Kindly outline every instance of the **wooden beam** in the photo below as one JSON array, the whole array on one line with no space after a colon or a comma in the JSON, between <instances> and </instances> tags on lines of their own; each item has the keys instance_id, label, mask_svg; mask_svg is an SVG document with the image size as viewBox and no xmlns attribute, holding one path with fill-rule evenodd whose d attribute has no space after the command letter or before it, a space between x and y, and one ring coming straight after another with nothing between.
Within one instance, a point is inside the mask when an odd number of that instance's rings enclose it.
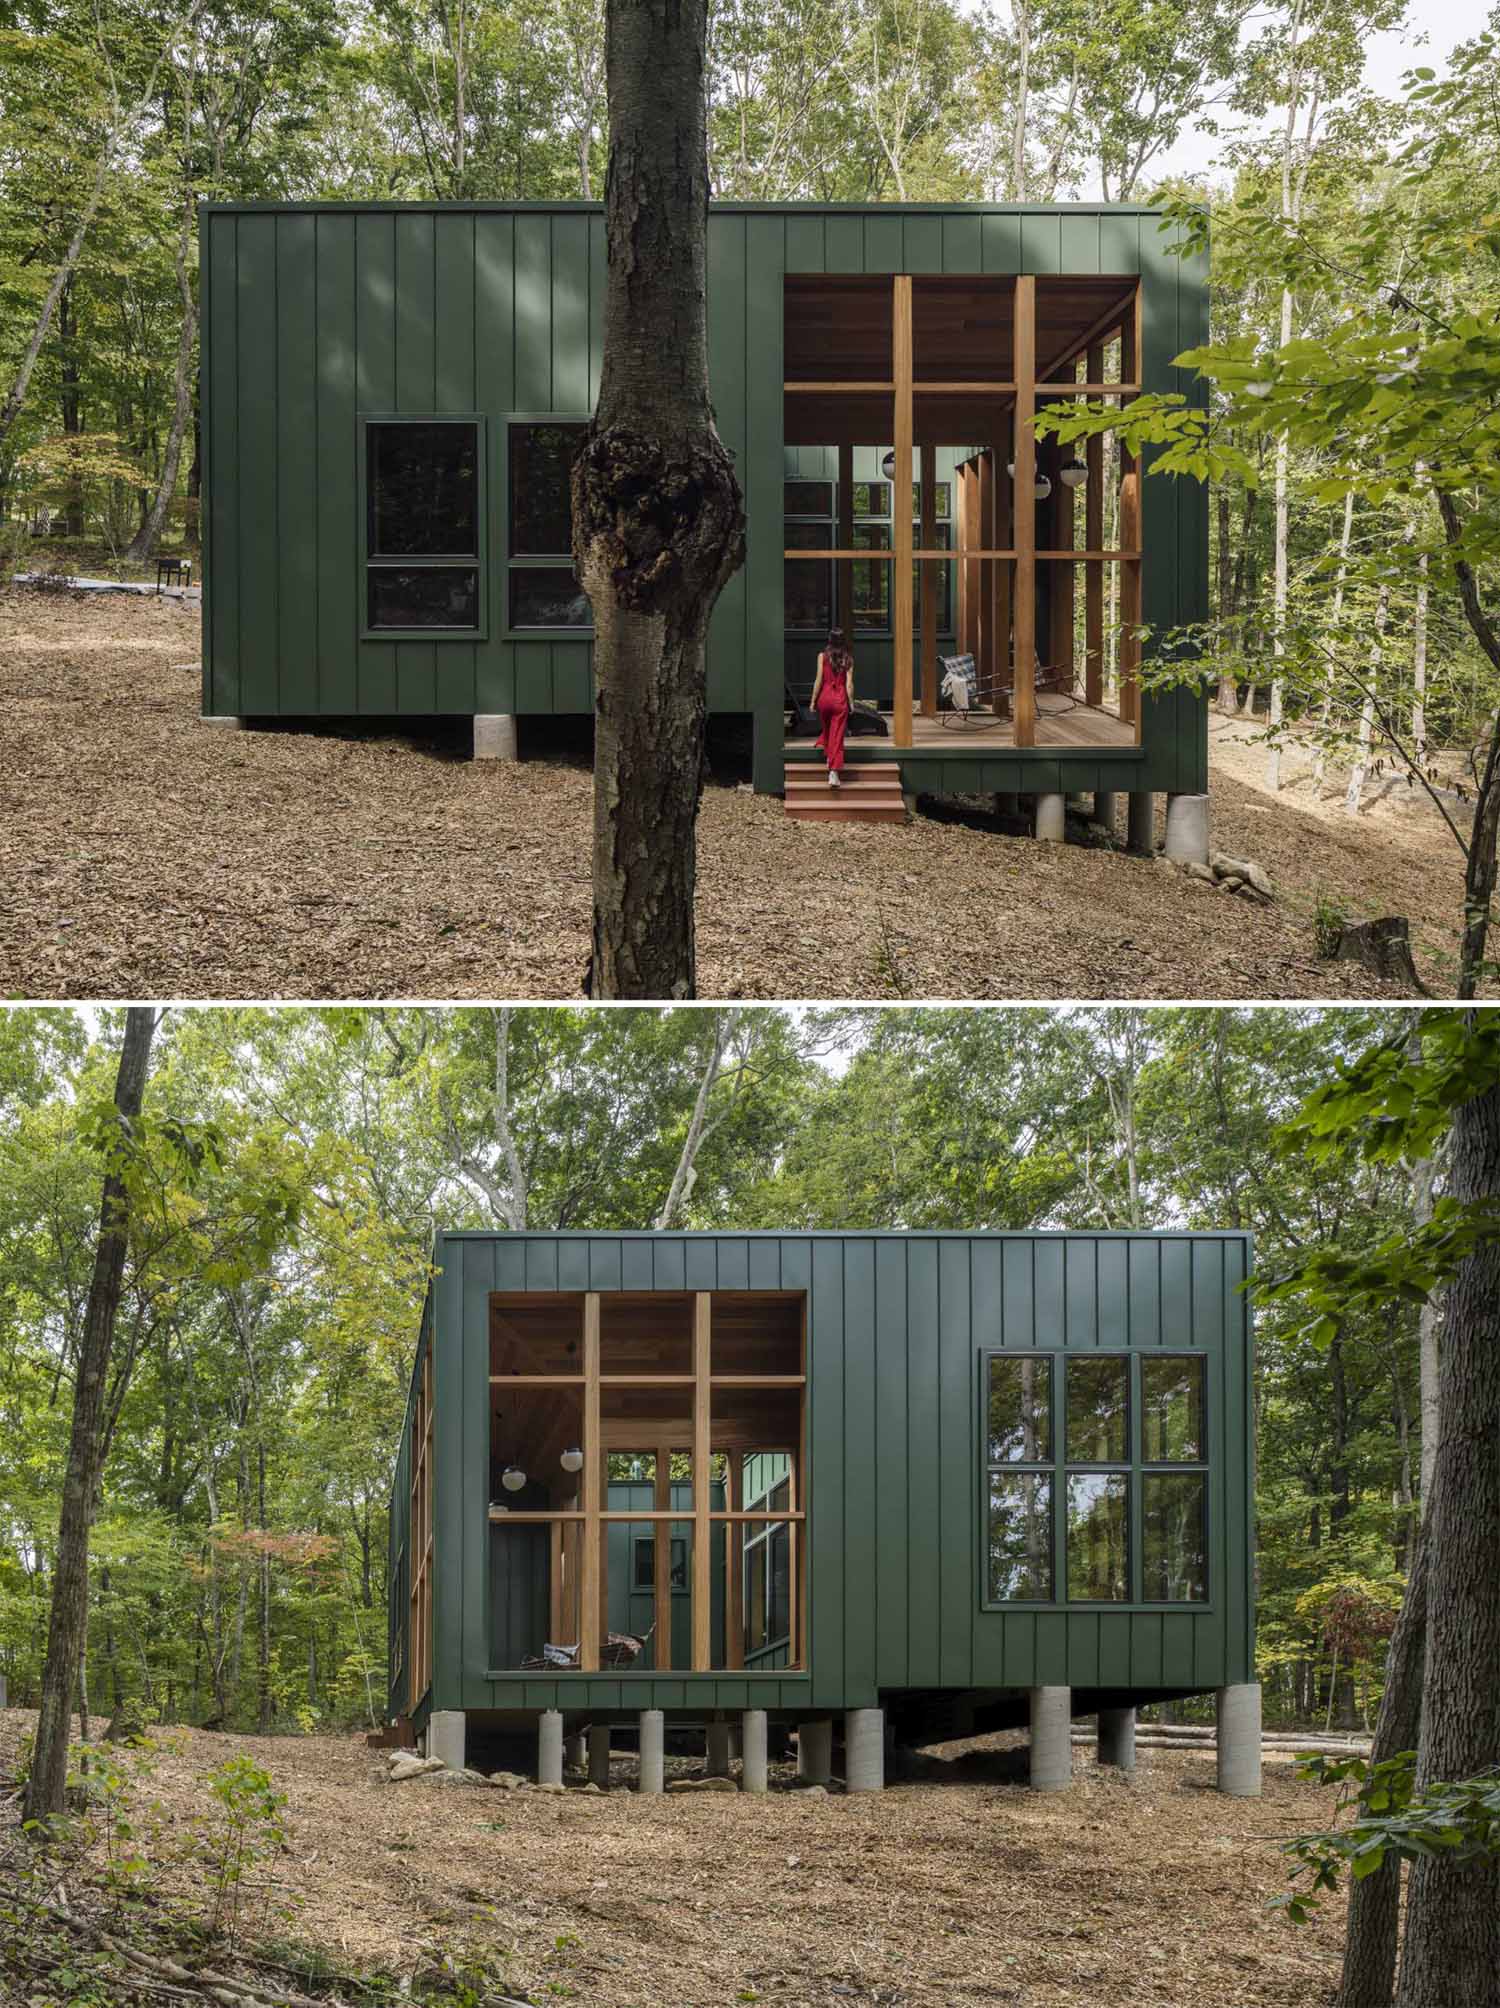
<instances>
[{"instance_id":1,"label":"wooden beam","mask_svg":"<svg viewBox=\"0 0 1500 2008\"><path fill-rule=\"evenodd\" d=\"M742 1580L744 1545L743 1523L734 1519L724 1522L716 1520L716 1524L723 1524L726 1555L725 1631L726 1665L732 1669L744 1669L743 1587ZM728 1502L731 1516L743 1512L743 1452L733 1452L728 1455Z\"/></svg>"},{"instance_id":2,"label":"wooden beam","mask_svg":"<svg viewBox=\"0 0 1500 2008\"><path fill-rule=\"evenodd\" d=\"M838 446L837 501L838 544L845 554L837 563L837 586L835 624L842 626L852 647L853 637L853 562L847 554L852 551L854 534L853 475L854 448L850 443Z\"/></svg>"},{"instance_id":3,"label":"wooden beam","mask_svg":"<svg viewBox=\"0 0 1500 2008\"><path fill-rule=\"evenodd\" d=\"M1091 555L1085 561L1085 699L1091 706L1102 704L1104 667L1104 573L1102 563ZM1103 438L1094 434L1085 444L1085 549L1090 555L1100 550L1104 543ZM1104 345L1098 342L1087 350L1086 372L1091 379L1102 379L1104 368Z\"/></svg>"},{"instance_id":4,"label":"wooden beam","mask_svg":"<svg viewBox=\"0 0 1500 2008\"><path fill-rule=\"evenodd\" d=\"M605 1468L602 1441L600 1385L601 1321L599 1294L590 1292L584 1298L583 1339L584 1356L583 1441L584 1462L581 1473L584 1513L580 1578L579 1637L579 1669L585 1672L597 1672L600 1664L600 1600L604 1584L601 1514L608 1502L601 1492L601 1477Z\"/></svg>"},{"instance_id":5,"label":"wooden beam","mask_svg":"<svg viewBox=\"0 0 1500 2008\"><path fill-rule=\"evenodd\" d=\"M976 667L981 686L986 690L993 687L996 658L994 623L993 572L994 560L976 559ZM995 530L995 462L993 452L982 452L978 462L978 544L984 548L994 548L998 542Z\"/></svg>"},{"instance_id":6,"label":"wooden beam","mask_svg":"<svg viewBox=\"0 0 1500 2008\"><path fill-rule=\"evenodd\" d=\"M1008 691L1013 683L1011 637L1012 605L1011 580L1011 558L1008 552L996 560L993 569L996 679L1000 687ZM1013 541L1013 488L1007 469L1012 456L1010 442L1011 422L1008 417L1001 422L995 444L995 513L994 536L997 546L1007 546ZM997 697L997 713L1004 714Z\"/></svg>"},{"instance_id":7,"label":"wooden beam","mask_svg":"<svg viewBox=\"0 0 1500 2008\"><path fill-rule=\"evenodd\" d=\"M712 1645L711 1613L710 1482L711 1444L711 1297L706 1291L695 1294L693 1340L694 1364L692 1481L693 1493L692 1642L692 1671L711 1671Z\"/></svg>"},{"instance_id":8,"label":"wooden beam","mask_svg":"<svg viewBox=\"0 0 1500 2008\"><path fill-rule=\"evenodd\" d=\"M924 716L935 717L938 710L937 645L937 594L938 576L934 565L929 561L921 564L920 624L921 628L921 709ZM920 450L920 473L921 495L920 531L921 545L924 551L936 546L936 448L930 443L924 443Z\"/></svg>"},{"instance_id":9,"label":"wooden beam","mask_svg":"<svg viewBox=\"0 0 1500 2008\"><path fill-rule=\"evenodd\" d=\"M671 1669L672 1635L671 1535L669 1522L658 1520L653 1524L653 1598L655 1617L654 1650L654 1669L660 1672ZM671 1507L671 1449L669 1444L658 1444L655 1455L654 1507L658 1513L669 1512Z\"/></svg>"},{"instance_id":10,"label":"wooden beam","mask_svg":"<svg viewBox=\"0 0 1500 2008\"><path fill-rule=\"evenodd\" d=\"M889 380L830 380L826 381L786 380L783 385L784 393L844 394L866 395L891 392L895 385Z\"/></svg>"},{"instance_id":11,"label":"wooden beam","mask_svg":"<svg viewBox=\"0 0 1500 2008\"><path fill-rule=\"evenodd\" d=\"M1035 277L1024 273L1015 279L1014 344L1016 386L1014 455L1015 541L1016 550L1013 617L1014 651L1014 742L1018 748L1034 746L1036 737L1036 576L1035 572L1036 510L1033 498L1036 465L1035 410Z\"/></svg>"},{"instance_id":12,"label":"wooden beam","mask_svg":"<svg viewBox=\"0 0 1500 2008\"><path fill-rule=\"evenodd\" d=\"M911 495L913 479L912 388L912 279L900 273L893 278L894 466L892 508L893 556L895 567L892 597L893 650L893 744L899 748L912 744L913 670L912 542Z\"/></svg>"},{"instance_id":13,"label":"wooden beam","mask_svg":"<svg viewBox=\"0 0 1500 2008\"><path fill-rule=\"evenodd\" d=\"M1055 565L1049 573L1049 625L1048 648L1049 667L1064 680L1062 687L1071 694L1075 652L1074 635L1074 563L1066 562ZM1045 459L1052 484L1047 511L1053 543L1067 561L1072 559L1076 544L1074 491L1061 480L1062 452L1049 440Z\"/></svg>"}]
</instances>

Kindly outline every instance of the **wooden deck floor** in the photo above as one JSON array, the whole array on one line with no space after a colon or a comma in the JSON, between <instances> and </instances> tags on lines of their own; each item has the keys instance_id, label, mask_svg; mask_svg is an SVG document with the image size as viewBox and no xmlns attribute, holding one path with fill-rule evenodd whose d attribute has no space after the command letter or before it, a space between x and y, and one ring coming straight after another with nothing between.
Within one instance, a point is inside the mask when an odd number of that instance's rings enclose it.
<instances>
[{"instance_id":1,"label":"wooden deck floor","mask_svg":"<svg viewBox=\"0 0 1500 2008\"><path fill-rule=\"evenodd\" d=\"M1048 693L1038 693L1036 747L1053 749L1075 747L1130 749L1137 745L1135 729L1116 718ZM964 757L972 753L1014 746L1013 722L976 713L974 722L961 726L943 723L950 713L928 718L918 712L913 719L913 747L900 750ZM897 751L892 740L859 736L848 739L848 752L852 759L891 759ZM821 759L807 740L787 740L787 757ZM892 717L888 709L883 713L889 726Z\"/></svg>"}]
</instances>

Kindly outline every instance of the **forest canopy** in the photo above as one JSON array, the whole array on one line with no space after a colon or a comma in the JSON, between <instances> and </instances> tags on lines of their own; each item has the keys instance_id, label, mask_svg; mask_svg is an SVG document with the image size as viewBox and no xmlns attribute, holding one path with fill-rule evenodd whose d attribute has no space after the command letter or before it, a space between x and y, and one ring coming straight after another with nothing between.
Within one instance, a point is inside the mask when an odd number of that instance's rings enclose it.
<instances>
[{"instance_id":1,"label":"forest canopy","mask_svg":"<svg viewBox=\"0 0 1500 2008\"><path fill-rule=\"evenodd\" d=\"M1249 1229L1265 1280L1331 1257L1362 1260L1424 1215L1443 1179L1441 1136L1419 1161L1371 1155L1351 1137L1310 1152L1285 1127L1345 1063L1420 1026L1393 1012L1094 1009L977 1011L234 1009L173 1010L163 1019L143 1116L150 1172L136 1208L104 1411L108 1445L90 1562L87 1691L95 1712L253 1728L369 1723L380 1715L385 1647L385 1509L436 1224L502 1229L1183 1227ZM1356 1297L1338 1318L1291 1290L1258 1309L1260 1670L1272 1714L1357 1723L1371 1716L1425 1483L1420 1361L1424 1307L1410 1295ZM0 1016L0 1657L13 1705L34 1705L40 1678L75 1370L97 1226L101 1127L119 1049L121 1013L39 1009Z\"/></svg>"}]
</instances>

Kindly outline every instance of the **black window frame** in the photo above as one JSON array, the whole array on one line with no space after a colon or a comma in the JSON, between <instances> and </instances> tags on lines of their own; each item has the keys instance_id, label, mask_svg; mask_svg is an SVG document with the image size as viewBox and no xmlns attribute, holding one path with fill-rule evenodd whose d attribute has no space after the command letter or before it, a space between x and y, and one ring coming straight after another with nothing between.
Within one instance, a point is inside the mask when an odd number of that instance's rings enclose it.
<instances>
[{"instance_id":1,"label":"black window frame","mask_svg":"<svg viewBox=\"0 0 1500 2008\"><path fill-rule=\"evenodd\" d=\"M826 635L838 618L835 560L811 558L783 558L783 636L801 638L813 635ZM793 547L790 539L785 533L787 524L818 524L826 533L819 548L835 548L837 544L837 479L831 476L795 474L783 472L783 552ZM792 564L822 565L825 573L825 602L828 612L828 621L794 624L787 619L785 566ZM821 483L829 489L830 509L828 515L790 511L786 507L786 490L792 483Z\"/></svg>"},{"instance_id":2,"label":"black window frame","mask_svg":"<svg viewBox=\"0 0 1500 2008\"><path fill-rule=\"evenodd\" d=\"M981 1610L1000 1614L1027 1611L1212 1613L1216 1609L1217 1585L1213 1554L1216 1464L1213 1451L1217 1394L1212 1354L1200 1347L986 1347L978 1353L976 1460L979 1492L978 1589ZM1051 1480L1051 1598L995 1598L990 1595L989 1567L990 1485L992 1474L1039 1474ZM1119 1600L1071 1596L1067 1573L1068 1485L1069 1477L1112 1473L1126 1476L1126 1596ZM1203 1596L1185 1599L1148 1598L1145 1594L1145 1480L1162 1475L1198 1476L1202 1482ZM1127 1361L1126 1460L1110 1463L1070 1459L1066 1440L1068 1361L1119 1356ZM991 1360L1045 1359L1049 1362L1050 1459L991 1460L988 1403ZM1202 1457L1195 1460L1148 1461L1145 1456L1142 1363L1174 1357L1198 1362L1202 1384Z\"/></svg>"},{"instance_id":3,"label":"black window frame","mask_svg":"<svg viewBox=\"0 0 1500 2008\"><path fill-rule=\"evenodd\" d=\"M443 641L480 642L489 638L487 415L475 412L359 412L357 432L357 500L359 527L358 635L361 642ZM370 431L373 426L463 424L475 429L475 553L402 555L373 553L370 547ZM374 625L370 619L369 591L371 571L449 570L472 569L476 576L476 619L472 625Z\"/></svg>"},{"instance_id":4,"label":"black window frame","mask_svg":"<svg viewBox=\"0 0 1500 2008\"><path fill-rule=\"evenodd\" d=\"M572 554L511 554L510 497L512 434L515 428L549 425L587 426L591 420L590 412L505 412L499 419L502 464L496 472L499 491L497 514L498 550L502 581L501 638L508 641L562 640L592 642L597 630L593 621L581 625L519 624L512 620L512 573L517 571L556 570L576 573Z\"/></svg>"},{"instance_id":5,"label":"black window frame","mask_svg":"<svg viewBox=\"0 0 1500 2008\"><path fill-rule=\"evenodd\" d=\"M742 1538L740 1623L744 1657L747 1666L752 1656L757 1660L784 1648L790 1651L794 1616L788 1599L785 1628L775 1633L771 1627L775 1542L779 1538L789 1563L795 1522L785 1520L743 1526L739 1531ZM767 1636L753 1648L748 1641L752 1592L752 1557L757 1548L763 1551L765 1612ZM745 1510L776 1511L777 1492L783 1494L779 1509L790 1513L790 1472L770 1481Z\"/></svg>"}]
</instances>

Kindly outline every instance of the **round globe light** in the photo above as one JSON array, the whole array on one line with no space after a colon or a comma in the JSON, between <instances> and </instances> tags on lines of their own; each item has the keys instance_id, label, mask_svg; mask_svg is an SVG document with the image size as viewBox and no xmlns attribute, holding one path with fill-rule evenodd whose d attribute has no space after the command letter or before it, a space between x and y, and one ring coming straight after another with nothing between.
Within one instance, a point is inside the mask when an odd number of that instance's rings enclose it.
<instances>
[{"instance_id":1,"label":"round globe light","mask_svg":"<svg viewBox=\"0 0 1500 2008\"><path fill-rule=\"evenodd\" d=\"M527 1480L526 1472L519 1467L512 1465L506 1467L502 1475L502 1484L506 1490L513 1493L518 1492L525 1487Z\"/></svg>"},{"instance_id":2,"label":"round globe light","mask_svg":"<svg viewBox=\"0 0 1500 2008\"><path fill-rule=\"evenodd\" d=\"M573 1447L564 1450L561 1454L560 1463L563 1470L570 1473L577 1473L581 1468L584 1461L582 1448Z\"/></svg>"}]
</instances>

